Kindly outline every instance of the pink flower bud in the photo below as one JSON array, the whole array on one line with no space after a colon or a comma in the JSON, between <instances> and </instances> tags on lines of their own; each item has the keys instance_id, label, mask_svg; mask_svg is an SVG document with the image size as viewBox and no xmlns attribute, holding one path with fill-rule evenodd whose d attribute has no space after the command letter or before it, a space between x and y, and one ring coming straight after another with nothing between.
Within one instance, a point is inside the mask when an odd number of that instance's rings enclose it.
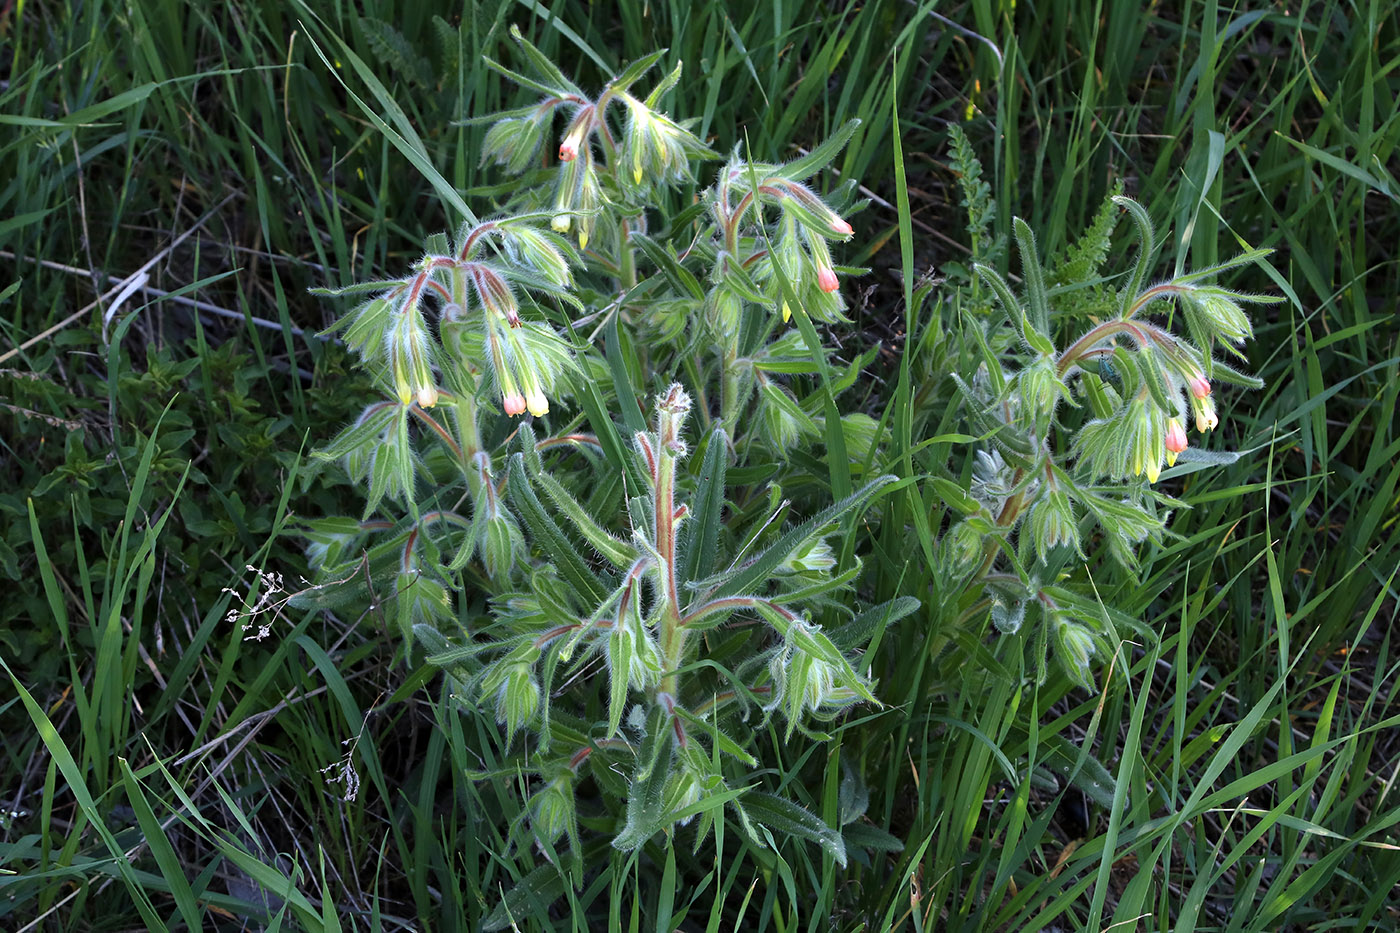
<instances>
[{"instance_id":1,"label":"pink flower bud","mask_svg":"<svg viewBox=\"0 0 1400 933\"><path fill-rule=\"evenodd\" d=\"M416 398L419 407L424 409L434 407L437 401L439 394L436 388L431 385L423 385L418 388Z\"/></svg>"},{"instance_id":2,"label":"pink flower bud","mask_svg":"<svg viewBox=\"0 0 1400 933\"><path fill-rule=\"evenodd\" d=\"M1178 454L1185 450L1188 445L1184 427L1179 419L1173 417L1168 420L1165 440L1166 456L1169 465L1174 465Z\"/></svg>"},{"instance_id":3,"label":"pink flower bud","mask_svg":"<svg viewBox=\"0 0 1400 933\"><path fill-rule=\"evenodd\" d=\"M817 274L817 281L820 289L824 292L830 293L836 291L839 287L839 281L834 270L828 267L819 267Z\"/></svg>"},{"instance_id":4,"label":"pink flower bud","mask_svg":"<svg viewBox=\"0 0 1400 933\"><path fill-rule=\"evenodd\" d=\"M1194 397L1198 399L1203 399L1211 394L1211 388L1209 383L1202 372L1196 371L1188 377L1187 381L1189 389Z\"/></svg>"},{"instance_id":5,"label":"pink flower bud","mask_svg":"<svg viewBox=\"0 0 1400 933\"><path fill-rule=\"evenodd\" d=\"M517 391L505 394L503 398L503 406L507 415L515 416L523 413L526 409L526 402L524 396Z\"/></svg>"},{"instance_id":6,"label":"pink flower bud","mask_svg":"<svg viewBox=\"0 0 1400 933\"><path fill-rule=\"evenodd\" d=\"M852 235L853 229L849 223L840 217L837 217L830 222L831 229L836 233L844 237Z\"/></svg>"},{"instance_id":7,"label":"pink flower bud","mask_svg":"<svg viewBox=\"0 0 1400 933\"><path fill-rule=\"evenodd\" d=\"M564 162L571 162L576 159L589 121L585 119L580 118L575 120L574 125L562 142L559 149L559 159Z\"/></svg>"}]
</instances>

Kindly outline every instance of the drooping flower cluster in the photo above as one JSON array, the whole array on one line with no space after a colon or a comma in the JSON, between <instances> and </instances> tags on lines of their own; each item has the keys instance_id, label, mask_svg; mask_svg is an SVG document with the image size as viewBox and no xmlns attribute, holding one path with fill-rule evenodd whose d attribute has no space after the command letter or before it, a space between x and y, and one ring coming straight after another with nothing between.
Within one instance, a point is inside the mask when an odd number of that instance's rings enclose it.
<instances>
[{"instance_id":1,"label":"drooping flower cluster","mask_svg":"<svg viewBox=\"0 0 1400 933\"><path fill-rule=\"evenodd\" d=\"M610 234L618 229L605 206L629 207L639 204L653 186L680 183L690 178L690 160L714 157L707 147L683 125L675 122L659 109L661 97L681 79L680 63L643 100L629 92L636 82L660 60L664 51L645 57L608 83L597 97L590 97L513 30L513 34L541 75L529 84L547 93L536 105L498 115L485 140L480 161L501 163L513 175L525 171L535 159L558 110L569 116L557 150L558 166L553 198L549 203L552 230L562 234L575 233L580 250L588 248L604 224ZM614 116L619 104L625 113L620 128ZM487 61L510 78L520 77L491 61Z\"/></svg>"},{"instance_id":2,"label":"drooping flower cluster","mask_svg":"<svg viewBox=\"0 0 1400 933\"><path fill-rule=\"evenodd\" d=\"M521 320L517 288L566 298L572 279L570 260L576 258L565 240L531 224L542 217L526 215L463 227L456 250L427 253L415 266L415 274L387 285L385 290L350 313L332 329L346 328L346 342L367 363L385 368L398 401L425 409L436 406L443 388L458 394L475 395L484 383L495 388L507 415L543 415L549 411L548 395L571 364L571 349L548 324ZM430 304L437 306L438 340L431 335L425 315ZM508 261L487 257L482 250L492 239Z\"/></svg>"}]
</instances>

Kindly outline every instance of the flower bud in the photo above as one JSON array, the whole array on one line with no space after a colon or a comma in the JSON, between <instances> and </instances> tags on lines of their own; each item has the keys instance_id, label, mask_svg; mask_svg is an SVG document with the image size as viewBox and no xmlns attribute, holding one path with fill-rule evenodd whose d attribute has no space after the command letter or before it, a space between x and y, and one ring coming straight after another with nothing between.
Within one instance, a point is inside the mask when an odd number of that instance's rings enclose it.
<instances>
[{"instance_id":1,"label":"flower bud","mask_svg":"<svg viewBox=\"0 0 1400 933\"><path fill-rule=\"evenodd\" d=\"M386 348L396 395L402 404L407 405L415 401L425 408L435 406L438 396L431 367L431 354L428 335L419 310L415 303L403 308L399 319L387 333Z\"/></svg>"},{"instance_id":2,"label":"flower bud","mask_svg":"<svg viewBox=\"0 0 1400 933\"><path fill-rule=\"evenodd\" d=\"M688 769L683 767L669 778L663 796L664 811L672 813L680 811L698 802L701 796L701 784ZM694 813L680 821L680 825L684 825L694 818Z\"/></svg>"},{"instance_id":3,"label":"flower bud","mask_svg":"<svg viewBox=\"0 0 1400 933\"><path fill-rule=\"evenodd\" d=\"M777 568L779 573L802 574L824 574L835 568L837 561L833 550L823 537L813 537L796 548Z\"/></svg>"},{"instance_id":4,"label":"flower bud","mask_svg":"<svg viewBox=\"0 0 1400 933\"><path fill-rule=\"evenodd\" d=\"M1056 631L1060 661L1072 678L1083 687L1092 688L1093 684L1091 661L1096 652L1095 642L1091 634L1079 624L1058 618Z\"/></svg>"},{"instance_id":5,"label":"flower bud","mask_svg":"<svg viewBox=\"0 0 1400 933\"><path fill-rule=\"evenodd\" d=\"M480 550L482 561L489 576L494 579L502 579L508 575L514 563L516 553L523 547L523 538L512 516L498 510L496 514L491 516L484 522Z\"/></svg>"},{"instance_id":6,"label":"flower bud","mask_svg":"<svg viewBox=\"0 0 1400 933\"><path fill-rule=\"evenodd\" d=\"M758 383L759 395L759 412L764 428L763 435L771 449L781 457L797 445L804 433L812 433L815 426L784 387L766 379L760 379Z\"/></svg>"},{"instance_id":7,"label":"flower bud","mask_svg":"<svg viewBox=\"0 0 1400 933\"><path fill-rule=\"evenodd\" d=\"M613 677L624 679L630 688L641 691L650 689L659 683L665 664L658 645L646 629L635 609L613 629L610 635L607 650L607 659Z\"/></svg>"},{"instance_id":8,"label":"flower bud","mask_svg":"<svg viewBox=\"0 0 1400 933\"><path fill-rule=\"evenodd\" d=\"M576 159L578 155L590 122L592 107L581 110L572 123L559 148L559 159L564 162L570 162Z\"/></svg>"},{"instance_id":9,"label":"flower bud","mask_svg":"<svg viewBox=\"0 0 1400 933\"><path fill-rule=\"evenodd\" d=\"M819 288L824 292L835 292L839 287L839 281L834 270L828 267L819 266L817 270L817 280Z\"/></svg>"},{"instance_id":10,"label":"flower bud","mask_svg":"<svg viewBox=\"0 0 1400 933\"><path fill-rule=\"evenodd\" d=\"M1035 499L1027 513L1024 527L1026 533L1033 542L1039 557L1044 562L1055 547L1066 546L1080 552L1078 525L1072 504L1067 495L1057 485L1051 484Z\"/></svg>"},{"instance_id":11,"label":"flower bud","mask_svg":"<svg viewBox=\"0 0 1400 933\"><path fill-rule=\"evenodd\" d=\"M568 262L563 253L549 235L525 225L514 225L509 229L507 244L525 264L536 271L553 285L566 288L572 285L572 277ZM567 232L568 217L564 216L565 230L559 232ZM560 219L556 216L552 224Z\"/></svg>"},{"instance_id":12,"label":"flower bud","mask_svg":"<svg viewBox=\"0 0 1400 933\"><path fill-rule=\"evenodd\" d=\"M939 555L942 560L946 560L949 571L958 576L975 568L982 561L984 544L983 536L972 523L964 520L954 525L944 537L939 546Z\"/></svg>"},{"instance_id":13,"label":"flower bud","mask_svg":"<svg viewBox=\"0 0 1400 933\"><path fill-rule=\"evenodd\" d=\"M552 114L553 108L545 104L524 117L501 119L487 131L482 146L481 165L493 160L506 167L506 171L512 174L519 174L528 168L540 146L546 125Z\"/></svg>"},{"instance_id":14,"label":"flower bud","mask_svg":"<svg viewBox=\"0 0 1400 933\"><path fill-rule=\"evenodd\" d=\"M1211 394L1211 386L1201 371L1196 371L1188 376L1187 383L1193 397L1197 399L1203 399Z\"/></svg>"},{"instance_id":15,"label":"flower bud","mask_svg":"<svg viewBox=\"0 0 1400 933\"><path fill-rule=\"evenodd\" d=\"M707 297L705 309L705 319L711 332L720 343L727 344L731 342L737 337L739 330L741 303L739 298L727 288L718 285Z\"/></svg>"},{"instance_id":16,"label":"flower bud","mask_svg":"<svg viewBox=\"0 0 1400 933\"><path fill-rule=\"evenodd\" d=\"M532 797L530 805L530 824L537 841L552 843L572 827L575 817L575 807L572 783L565 775L552 781Z\"/></svg>"},{"instance_id":17,"label":"flower bud","mask_svg":"<svg viewBox=\"0 0 1400 933\"><path fill-rule=\"evenodd\" d=\"M1236 343L1242 343L1252 335L1252 328L1242 309L1229 293L1211 288L1198 289L1199 307L1219 336Z\"/></svg>"},{"instance_id":18,"label":"flower bud","mask_svg":"<svg viewBox=\"0 0 1400 933\"><path fill-rule=\"evenodd\" d=\"M1046 356L1040 356L1020 371L1017 382L1023 408L1034 417L1039 418L1053 412L1060 399L1066 397L1066 391L1053 358Z\"/></svg>"},{"instance_id":19,"label":"flower bud","mask_svg":"<svg viewBox=\"0 0 1400 933\"><path fill-rule=\"evenodd\" d=\"M513 328L519 326L518 302L505 278L493 268L482 264L474 264L471 268L471 276L477 295L485 309L505 318Z\"/></svg>"},{"instance_id":20,"label":"flower bud","mask_svg":"<svg viewBox=\"0 0 1400 933\"><path fill-rule=\"evenodd\" d=\"M1161 473L1161 464L1165 457L1165 449L1163 425L1155 409L1143 400L1138 400L1131 405L1128 424L1131 435L1130 455L1133 475L1146 474L1149 483L1155 483Z\"/></svg>"},{"instance_id":21,"label":"flower bud","mask_svg":"<svg viewBox=\"0 0 1400 933\"><path fill-rule=\"evenodd\" d=\"M783 212L796 219L804 228L822 236L847 237L853 232L850 224L838 215L814 192L803 184L780 177L764 179L760 186L760 191L768 196L767 200L775 201Z\"/></svg>"},{"instance_id":22,"label":"flower bud","mask_svg":"<svg viewBox=\"0 0 1400 933\"><path fill-rule=\"evenodd\" d=\"M1187 448L1188 444L1184 428L1180 420L1175 417L1168 419L1166 430L1165 447L1167 452L1166 458L1169 465L1174 465L1178 455Z\"/></svg>"},{"instance_id":23,"label":"flower bud","mask_svg":"<svg viewBox=\"0 0 1400 933\"><path fill-rule=\"evenodd\" d=\"M681 180L687 176L689 152L704 152L704 146L697 138L667 117L628 95L623 95L629 111L623 142L623 156L631 169L634 183L639 186L655 182Z\"/></svg>"},{"instance_id":24,"label":"flower bud","mask_svg":"<svg viewBox=\"0 0 1400 933\"><path fill-rule=\"evenodd\" d=\"M497 720L506 724L508 734L512 735L521 727L527 724L534 718L540 703L540 687L533 674L533 666L524 662L512 662L508 667L497 691Z\"/></svg>"}]
</instances>

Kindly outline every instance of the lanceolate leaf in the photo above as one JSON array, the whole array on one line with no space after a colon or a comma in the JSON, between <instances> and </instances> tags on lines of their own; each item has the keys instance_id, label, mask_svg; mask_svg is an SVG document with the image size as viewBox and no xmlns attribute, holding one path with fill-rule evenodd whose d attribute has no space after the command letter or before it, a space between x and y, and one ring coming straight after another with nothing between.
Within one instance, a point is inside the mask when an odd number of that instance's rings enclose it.
<instances>
[{"instance_id":1,"label":"lanceolate leaf","mask_svg":"<svg viewBox=\"0 0 1400 933\"><path fill-rule=\"evenodd\" d=\"M838 521L869 501L885 486L895 480L894 476L886 475L875 479L851 495L791 529L732 576L724 578L709 592L693 601L693 605L718 597L751 593L768 580L779 565L799 546L824 526Z\"/></svg>"},{"instance_id":2,"label":"lanceolate leaf","mask_svg":"<svg viewBox=\"0 0 1400 933\"><path fill-rule=\"evenodd\" d=\"M1031 325L1041 336L1049 333L1049 309L1044 276L1034 235L1026 221L1016 217L1013 222L1021 259L1022 271L1030 306L1030 315Z\"/></svg>"},{"instance_id":3,"label":"lanceolate leaf","mask_svg":"<svg viewBox=\"0 0 1400 933\"><path fill-rule=\"evenodd\" d=\"M791 800L761 791L753 791L741 799L750 820L786 835L796 836L816 843L834 858L838 866L844 868L846 864L846 853L845 844L840 832L830 827L816 815Z\"/></svg>"},{"instance_id":4,"label":"lanceolate leaf","mask_svg":"<svg viewBox=\"0 0 1400 933\"><path fill-rule=\"evenodd\" d=\"M1114 202L1125 208L1132 216L1138 228L1140 239L1140 245L1133 274L1123 292L1123 309L1128 307L1135 301L1150 270L1155 252L1154 231L1150 217L1143 206L1129 197L1114 197Z\"/></svg>"},{"instance_id":5,"label":"lanceolate leaf","mask_svg":"<svg viewBox=\"0 0 1400 933\"><path fill-rule=\"evenodd\" d=\"M794 181L800 181L814 174L826 166L839 154L861 123L860 119L852 119L841 126L825 141L812 150L808 154L779 168L779 175Z\"/></svg>"},{"instance_id":6,"label":"lanceolate leaf","mask_svg":"<svg viewBox=\"0 0 1400 933\"><path fill-rule=\"evenodd\" d=\"M672 732L667 721L668 717L661 704L655 703L648 718L646 735L639 752L627 803L627 816L625 826L612 843L615 848L626 851L639 848L670 823L664 808L664 793L667 780L670 775L674 749Z\"/></svg>"},{"instance_id":7,"label":"lanceolate leaf","mask_svg":"<svg viewBox=\"0 0 1400 933\"><path fill-rule=\"evenodd\" d=\"M636 548L610 534L595 521L578 501L574 499L564 487L548 473L542 472L533 478L544 490L547 496L570 521L578 531L597 552L620 569L628 568L636 559L638 555Z\"/></svg>"},{"instance_id":8,"label":"lanceolate leaf","mask_svg":"<svg viewBox=\"0 0 1400 933\"><path fill-rule=\"evenodd\" d=\"M725 480L729 453L727 436L722 426L717 426L708 437L699 479L690 503L690 516L681 529L681 539L679 576L682 584L693 581L709 573L714 564L725 496Z\"/></svg>"},{"instance_id":9,"label":"lanceolate leaf","mask_svg":"<svg viewBox=\"0 0 1400 933\"><path fill-rule=\"evenodd\" d=\"M578 590L580 597L586 600L598 601L603 599L608 589L587 566L579 555L577 549L548 514L534 493L524 467L522 454L516 453L511 456L507 489L512 503L529 528L534 541L556 565L561 575Z\"/></svg>"},{"instance_id":10,"label":"lanceolate leaf","mask_svg":"<svg viewBox=\"0 0 1400 933\"><path fill-rule=\"evenodd\" d=\"M625 90L638 80L664 56L668 50L663 48L634 61L616 78L609 85L618 90Z\"/></svg>"},{"instance_id":11,"label":"lanceolate leaf","mask_svg":"<svg viewBox=\"0 0 1400 933\"><path fill-rule=\"evenodd\" d=\"M876 633L918 610L921 604L917 598L904 595L865 610L848 622L829 631L832 642L841 650L848 651L869 643Z\"/></svg>"},{"instance_id":12,"label":"lanceolate leaf","mask_svg":"<svg viewBox=\"0 0 1400 933\"><path fill-rule=\"evenodd\" d=\"M512 26L510 31L513 39L517 42L532 64L546 80L557 90L561 90L583 97L583 92L567 78L557 65L525 38L517 26Z\"/></svg>"}]
</instances>

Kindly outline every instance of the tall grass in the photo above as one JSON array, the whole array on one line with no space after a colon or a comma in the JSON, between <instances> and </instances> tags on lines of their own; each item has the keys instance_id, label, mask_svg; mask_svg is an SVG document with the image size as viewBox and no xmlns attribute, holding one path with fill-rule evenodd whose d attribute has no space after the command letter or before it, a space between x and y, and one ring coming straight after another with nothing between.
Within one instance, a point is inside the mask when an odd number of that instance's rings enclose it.
<instances>
[{"instance_id":1,"label":"tall grass","mask_svg":"<svg viewBox=\"0 0 1400 933\"><path fill-rule=\"evenodd\" d=\"M8 929L193 928L480 929L489 921L529 929L729 930L1392 929L1400 923L1395 628L1400 541L1397 147L1400 27L1392 4L1323 2L1245 10L1205 2L1173 10L1094 4L541 3L488 1L438 16L421 4L135 3L20 4L0 16L0 425L0 652L7 674L0 698L0 925ZM1023 215L1052 255L1067 248L1116 179L1176 232L1169 259L1198 265L1249 247L1275 247L1275 275L1247 286L1284 295L1249 351L1266 389L1231 399L1230 464L1170 474L1171 489L1189 504L1135 576L1107 564L1089 568L1103 598L1162 634L1157 644L1127 645L1100 695L1034 688L1016 639L960 636L926 560L942 512L933 489L916 482L893 498L872 534L864 584L873 599L915 594L926 607L887 630L868 657L886 707L851 714L826 745L786 745L773 730L764 763L786 790L835 827L848 817L849 869L798 842L757 851L732 829L703 850L657 840L634 856L587 842L588 883L578 891L509 834L524 797L515 779L469 780L494 769L495 723L463 712L429 670L404 657L379 613L304 612L282 604L305 562L290 531L297 517L348 511L358 495L331 472L309 473L302 455L349 418L357 383L306 287L370 278L402 264L450 213L402 148L412 147L474 208L488 208L501 179L476 164L483 128L464 119L514 104L516 91L484 67L513 23L588 83L659 45L687 69L672 106L724 150L740 144L762 158L789 158L852 116L864 122L835 169L866 184L873 203L856 221L873 288L847 341L887 341L861 402L884 426L892 463L919 479L960 454L948 435L959 293L920 286L921 275L967 259L946 127L960 122L989 170L1002 235ZM226 613L262 598L268 637L255 641ZM120 283L155 257L145 286L116 306Z\"/></svg>"}]
</instances>

